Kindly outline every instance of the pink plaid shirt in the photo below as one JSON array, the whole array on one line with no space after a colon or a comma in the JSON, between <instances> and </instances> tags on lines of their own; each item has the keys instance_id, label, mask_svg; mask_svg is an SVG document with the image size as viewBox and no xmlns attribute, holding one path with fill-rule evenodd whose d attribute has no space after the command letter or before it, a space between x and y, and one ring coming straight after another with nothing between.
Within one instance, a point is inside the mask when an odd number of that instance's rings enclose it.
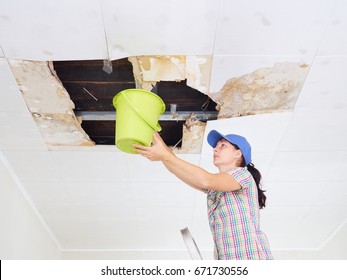
<instances>
[{"instance_id":1,"label":"pink plaid shirt","mask_svg":"<svg viewBox=\"0 0 347 280\"><path fill-rule=\"evenodd\" d=\"M209 190L207 194L208 213L210 228L213 236L215 247L214 253L215 259L273 259L266 236L260 229L259 220L259 213L258 194L256 184L251 174L246 167L240 167L231 170L229 174L235 178L242 188L241 190L226 192Z\"/></svg>"}]
</instances>

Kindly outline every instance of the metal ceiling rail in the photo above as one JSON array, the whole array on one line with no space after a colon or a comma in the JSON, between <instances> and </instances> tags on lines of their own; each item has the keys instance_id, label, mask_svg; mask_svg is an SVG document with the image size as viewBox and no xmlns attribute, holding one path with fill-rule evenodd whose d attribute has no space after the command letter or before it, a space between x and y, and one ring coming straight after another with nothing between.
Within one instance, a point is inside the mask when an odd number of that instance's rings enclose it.
<instances>
[{"instance_id":1,"label":"metal ceiling rail","mask_svg":"<svg viewBox=\"0 0 347 280\"><path fill-rule=\"evenodd\" d=\"M174 113L168 112L163 113L159 118L159 121L184 121L191 117L194 119L202 121L214 120L217 119L218 113L217 111L177 111ZM75 115L82 117L82 121L116 121L116 111L75 111Z\"/></svg>"}]
</instances>

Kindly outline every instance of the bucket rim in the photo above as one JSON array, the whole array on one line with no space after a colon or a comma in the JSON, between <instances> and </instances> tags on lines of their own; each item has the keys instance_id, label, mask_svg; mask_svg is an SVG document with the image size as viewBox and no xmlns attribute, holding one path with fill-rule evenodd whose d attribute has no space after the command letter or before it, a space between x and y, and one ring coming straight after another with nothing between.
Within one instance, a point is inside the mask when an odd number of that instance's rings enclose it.
<instances>
[{"instance_id":1,"label":"bucket rim","mask_svg":"<svg viewBox=\"0 0 347 280\"><path fill-rule=\"evenodd\" d=\"M158 121L156 125L149 121L147 117L143 115L141 111L135 106L129 96L125 95L127 91L132 91L141 92L147 94L149 93L154 97L160 102L161 108L160 115L164 112L166 108L165 104L161 98L156 94L142 89L127 89L118 93L113 99L113 104L117 111L116 105L117 101L117 99L121 96L125 99L127 103L131 105L131 109L139 116L155 131L161 131L162 129Z\"/></svg>"},{"instance_id":2,"label":"bucket rim","mask_svg":"<svg viewBox=\"0 0 347 280\"><path fill-rule=\"evenodd\" d=\"M115 108L116 106L114 105L116 105L118 97L123 93L133 91L138 91L143 93L150 94L158 99L162 106L161 109L160 114L163 114L165 112L166 106L162 99L156 94L150 91L149 91L142 89L131 88L120 91L116 94L113 99L113 104Z\"/></svg>"}]
</instances>

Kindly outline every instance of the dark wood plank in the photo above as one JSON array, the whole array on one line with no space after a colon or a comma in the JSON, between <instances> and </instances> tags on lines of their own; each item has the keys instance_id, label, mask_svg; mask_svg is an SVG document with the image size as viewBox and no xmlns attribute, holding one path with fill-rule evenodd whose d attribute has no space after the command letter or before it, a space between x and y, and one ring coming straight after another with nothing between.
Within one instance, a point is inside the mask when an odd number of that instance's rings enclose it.
<instances>
[{"instance_id":1,"label":"dark wood plank","mask_svg":"<svg viewBox=\"0 0 347 280\"><path fill-rule=\"evenodd\" d=\"M177 111L202 111L203 109L206 111L216 111L216 103L211 100L208 96L186 85L186 81L177 82L167 81L160 81L157 86L157 94L162 98L165 103L167 110L170 111L170 104L177 104Z\"/></svg>"},{"instance_id":2,"label":"dark wood plank","mask_svg":"<svg viewBox=\"0 0 347 280\"><path fill-rule=\"evenodd\" d=\"M115 145L115 129L116 121L82 121L82 127L89 136L96 144L101 145ZM180 140L182 138L183 130L182 130L184 122L166 121L159 121L162 128L160 134L167 145L172 146L178 144L177 147L181 147L181 143L178 143Z\"/></svg>"},{"instance_id":3,"label":"dark wood plank","mask_svg":"<svg viewBox=\"0 0 347 280\"><path fill-rule=\"evenodd\" d=\"M62 84L68 92L72 101L74 102L75 106L75 111L114 111L115 109L112 102L115 95L121 91L126 89L135 87L135 83L109 82L102 83L100 82L84 82L78 83L66 82Z\"/></svg>"},{"instance_id":4,"label":"dark wood plank","mask_svg":"<svg viewBox=\"0 0 347 280\"><path fill-rule=\"evenodd\" d=\"M112 61L112 67L113 71L110 75L103 70L103 61L99 60L81 61L61 61L53 62L54 68L62 82L72 81L76 82L77 81L83 82L88 81L113 82L115 81L130 82L134 83L134 78L132 68L132 63L125 59L118 60Z\"/></svg>"}]
</instances>

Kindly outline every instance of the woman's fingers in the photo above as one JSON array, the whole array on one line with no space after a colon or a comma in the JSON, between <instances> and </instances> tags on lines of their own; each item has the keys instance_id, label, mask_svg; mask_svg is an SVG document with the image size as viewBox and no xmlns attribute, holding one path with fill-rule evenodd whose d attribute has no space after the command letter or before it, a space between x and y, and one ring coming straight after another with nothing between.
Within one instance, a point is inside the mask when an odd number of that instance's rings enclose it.
<instances>
[{"instance_id":1,"label":"woman's fingers","mask_svg":"<svg viewBox=\"0 0 347 280\"><path fill-rule=\"evenodd\" d=\"M139 154L153 161L156 160L161 160L164 154L165 154L166 146L163 141L158 132L153 133L152 146L149 146L149 147L137 144L133 144L134 151L135 151Z\"/></svg>"},{"instance_id":2,"label":"woman's fingers","mask_svg":"<svg viewBox=\"0 0 347 280\"><path fill-rule=\"evenodd\" d=\"M146 152L146 148L148 147L137 144L133 144L133 147L134 151L141 155L143 155L144 152Z\"/></svg>"},{"instance_id":3,"label":"woman's fingers","mask_svg":"<svg viewBox=\"0 0 347 280\"><path fill-rule=\"evenodd\" d=\"M162 140L162 139L158 132L155 132L153 135L153 145L154 145L160 141Z\"/></svg>"}]
</instances>

